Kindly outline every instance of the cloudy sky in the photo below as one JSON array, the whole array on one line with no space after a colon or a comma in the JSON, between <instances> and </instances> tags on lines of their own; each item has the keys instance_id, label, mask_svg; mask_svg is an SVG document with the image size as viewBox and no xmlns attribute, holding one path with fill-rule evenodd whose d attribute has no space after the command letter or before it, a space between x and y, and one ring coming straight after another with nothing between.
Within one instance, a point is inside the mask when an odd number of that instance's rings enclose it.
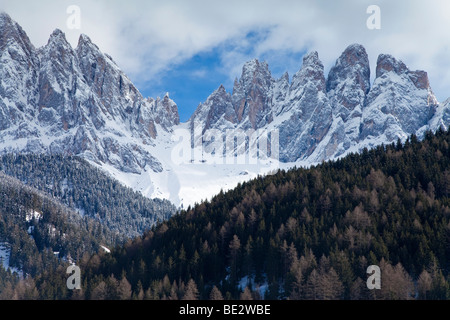
<instances>
[{"instance_id":1,"label":"cloudy sky","mask_svg":"<svg viewBox=\"0 0 450 320\"><path fill-rule=\"evenodd\" d=\"M429 75L432 88L441 102L450 96L450 0L407 1L347 0L338 1L262 0L220 0L170 0L160 1L138 0L121 1L111 0L42 0L38 1L1 0L0 11L5 11L22 26L36 47L45 45L51 32L56 28L62 29L71 45L76 46L80 33L86 34L106 53L110 54L136 85L144 96L161 96L168 91L179 107L182 120L186 120L198 104L206 99L210 93L222 84L231 92L234 79L240 76L242 65L248 60L254 58L267 61L273 76L279 77L287 70L291 77L301 67L303 54L314 50L318 52L327 72L345 48L351 43L359 43L365 46L371 63L373 77L377 56L381 53L388 53L403 61L409 68L425 70ZM373 11L366 12L371 4L380 7L380 20L373 20ZM371 29L366 26L369 19L369 25L379 22L379 29ZM72 9L74 5L79 9L79 16Z\"/></svg>"}]
</instances>

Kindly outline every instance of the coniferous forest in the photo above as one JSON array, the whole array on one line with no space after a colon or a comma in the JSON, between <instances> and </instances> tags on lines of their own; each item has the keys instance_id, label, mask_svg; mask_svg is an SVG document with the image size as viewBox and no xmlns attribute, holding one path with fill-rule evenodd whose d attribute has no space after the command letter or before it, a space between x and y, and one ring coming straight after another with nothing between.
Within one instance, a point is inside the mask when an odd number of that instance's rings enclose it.
<instances>
[{"instance_id":1,"label":"coniferous forest","mask_svg":"<svg viewBox=\"0 0 450 320\"><path fill-rule=\"evenodd\" d=\"M67 290L65 269L54 268L10 285L10 295L25 281L32 281L36 291L32 298L50 299L362 299L450 299L449 258L450 250L450 131L439 130L435 133L427 132L421 141L414 135L405 141L382 146L308 168L296 168L246 182L227 192L223 192L158 224L142 235L115 247L110 253L102 252L86 255L76 261L81 270L81 290ZM371 264L381 268L381 289L369 290L366 283L368 277L367 268Z\"/></svg>"},{"instance_id":2,"label":"coniferous forest","mask_svg":"<svg viewBox=\"0 0 450 320\"><path fill-rule=\"evenodd\" d=\"M141 234L157 222L166 219L176 212L176 208L168 201L156 199L151 200L132 190L125 187L99 169L93 167L86 161L77 157L64 157L60 155L8 154L0 157L0 299L30 299L47 297L46 291L52 292L53 286L45 284L39 295L33 279L44 271L57 270L64 273L68 263L79 261L83 256L88 257L105 248L124 243L128 239ZM1 259L7 259L6 266L11 267L9 271L4 269L5 262ZM50 292L50 296L59 294Z\"/></svg>"},{"instance_id":3,"label":"coniferous forest","mask_svg":"<svg viewBox=\"0 0 450 320\"><path fill-rule=\"evenodd\" d=\"M140 235L159 220L166 220L177 210L168 200L152 199L146 198L141 194L126 187L99 169L95 168L82 158L70 156L37 154L7 154L0 157L0 170L24 183L37 189L60 201L66 206L77 211L81 215L101 222L103 226L113 232L116 237L109 242L123 241L124 239Z\"/></svg>"}]
</instances>

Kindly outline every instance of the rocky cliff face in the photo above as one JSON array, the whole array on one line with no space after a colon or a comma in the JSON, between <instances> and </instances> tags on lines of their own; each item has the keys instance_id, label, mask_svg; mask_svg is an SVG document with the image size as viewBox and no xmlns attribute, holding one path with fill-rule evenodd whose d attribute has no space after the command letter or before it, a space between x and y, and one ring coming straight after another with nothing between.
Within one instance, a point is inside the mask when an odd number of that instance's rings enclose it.
<instances>
[{"instance_id":1,"label":"rocky cliff face","mask_svg":"<svg viewBox=\"0 0 450 320\"><path fill-rule=\"evenodd\" d=\"M361 137L363 139L369 136L378 136L385 134L387 139L390 140L397 138L394 136L416 133L420 128L428 126L430 120L435 113L438 104L431 90L426 72L422 71L410 71L404 63L389 55L382 54L378 56L376 72L376 78L370 91L368 94L362 122Z\"/></svg>"},{"instance_id":2,"label":"rocky cliff face","mask_svg":"<svg viewBox=\"0 0 450 320\"><path fill-rule=\"evenodd\" d=\"M260 128L267 124L272 120L271 111L271 91L273 82L267 63L254 59L244 64L242 74L239 80L235 82L232 98L233 103L238 121L242 123L243 128L247 129L251 128L256 129Z\"/></svg>"},{"instance_id":3,"label":"rocky cliff face","mask_svg":"<svg viewBox=\"0 0 450 320\"><path fill-rule=\"evenodd\" d=\"M359 45L350 45L341 55L329 72L327 80L327 94L333 107L334 119L333 124L333 128L329 134L329 140L323 148L324 157L327 157L341 153L359 141L360 137L360 124L366 96L370 89L370 70L368 56L364 48Z\"/></svg>"},{"instance_id":4,"label":"rocky cliff face","mask_svg":"<svg viewBox=\"0 0 450 320\"><path fill-rule=\"evenodd\" d=\"M244 65L241 78L235 82L231 97L222 87L220 96L227 97L227 108L219 108L220 103L214 103L217 92L213 93L206 103L200 105L190 120L191 127L198 127L202 130L226 128L279 130L279 157L282 162L302 161L311 163L338 157L350 152L354 152L383 143L391 143L399 138L404 139L411 134L421 135L426 129L436 130L439 126L448 127L449 103L439 104L432 92L426 71L410 71L405 64L389 55L380 54L377 63L375 80L371 86L369 60L364 46L353 44L346 48L325 78L324 69L317 52L312 52L304 56L302 65L289 84L289 77L287 73L277 80L273 79L266 63L253 60ZM225 109L229 120L225 128L222 120Z\"/></svg>"},{"instance_id":5,"label":"rocky cliff face","mask_svg":"<svg viewBox=\"0 0 450 320\"><path fill-rule=\"evenodd\" d=\"M141 94L116 64L110 56L103 54L95 44L85 35L81 35L77 46L74 50L67 41L63 32L55 30L44 47L37 49L33 47L25 33L9 16L3 13L0 17L1 36L0 41L0 76L2 80L0 84L0 144L2 151L45 152L80 155L99 164L109 163L121 171L139 173L147 167L157 171L163 169L158 160L145 149L142 145L152 145L159 131L170 131L173 126L179 124L178 107L167 95L162 99L144 99Z\"/></svg>"},{"instance_id":6,"label":"rocky cliff face","mask_svg":"<svg viewBox=\"0 0 450 320\"><path fill-rule=\"evenodd\" d=\"M302 66L298 72L293 76L289 91L289 97L282 109L283 111L277 116L282 119L289 116L289 118L281 122L275 127L279 130L280 142L280 160L286 162L305 159L314 151L316 144L322 140L329 129L332 119L332 112L330 103L326 93L326 83L324 73L324 68L316 51L308 54L304 57Z\"/></svg>"},{"instance_id":7,"label":"rocky cliff face","mask_svg":"<svg viewBox=\"0 0 450 320\"><path fill-rule=\"evenodd\" d=\"M34 53L35 49L26 34L18 24L11 20L9 16L5 14L0 14L0 67L0 130L5 130L16 124L29 121L35 114L35 109L31 106L36 106L38 99L38 93L37 88L30 90L38 80L39 74L37 68L39 64L39 60ZM16 138L25 137L28 133L25 128L17 131Z\"/></svg>"}]
</instances>

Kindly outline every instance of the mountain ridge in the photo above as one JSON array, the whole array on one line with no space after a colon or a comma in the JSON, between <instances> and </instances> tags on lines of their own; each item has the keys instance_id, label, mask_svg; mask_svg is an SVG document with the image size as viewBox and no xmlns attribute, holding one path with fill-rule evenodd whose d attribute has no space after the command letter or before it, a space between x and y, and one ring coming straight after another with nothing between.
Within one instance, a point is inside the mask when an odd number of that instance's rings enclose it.
<instances>
[{"instance_id":1,"label":"mountain ridge","mask_svg":"<svg viewBox=\"0 0 450 320\"><path fill-rule=\"evenodd\" d=\"M31 152L61 153L71 155L78 154L93 162L102 163L108 162L124 171L139 173L148 164L152 170L161 170L161 164L139 145L144 144L152 144L159 131L179 123L178 112L170 98L146 100L110 57L102 52L86 35L81 35L76 49L71 47L62 31L57 29L52 33L47 44L39 49L35 49L24 32L18 32L18 25L3 13L1 18L3 31L7 30L0 46L5 48L2 52L1 79L12 79L7 83L2 83L0 106L3 134L0 140L3 150L13 149ZM19 140L23 137L28 139L14 149L6 141ZM24 84L20 81L28 69L31 80ZM21 54L21 59L10 55L11 47ZM127 137L127 142L120 141L122 137ZM25 100L24 92L30 96ZM164 118L166 112L170 115Z\"/></svg>"},{"instance_id":2,"label":"mountain ridge","mask_svg":"<svg viewBox=\"0 0 450 320\"><path fill-rule=\"evenodd\" d=\"M258 60L254 59L244 65L240 80L236 80L231 96L237 113L227 117L240 119L236 125L240 128L255 128L255 123L250 119L241 119L237 111L244 108L237 105L235 101L243 101L242 97L233 98L233 95L243 95L236 88L245 83L267 83L263 95L272 97L271 106L260 109L261 118L270 119L269 124L284 113L292 118L276 125L280 131L280 150L280 160L284 162L294 162L300 160L308 160L317 162L340 156L361 144L359 150L372 145L370 141L366 143L365 139L386 135L382 141L389 143L399 138L403 140L412 133L417 133L421 136L426 129L437 130L438 126L430 121L435 116L439 104L431 89L427 73L421 70L412 71L401 61L388 54L380 54L377 63L375 80L371 84L369 61L365 48L357 43L347 47L330 70L326 78L318 53L314 51L304 56L302 66L289 83L289 77L287 73L277 80L270 77L270 71L264 72L255 67L250 69L255 71L249 75L249 65L259 66ZM206 108L210 111L215 109L206 103L200 105L189 121L194 124L193 117L198 114L208 115L202 130L222 127L222 123L215 127L211 122L215 119L220 119L220 115L197 111ZM441 122L445 129L448 125L445 120ZM251 94L245 98L253 102ZM399 104L397 109L388 106ZM289 140L289 136L296 137L296 140ZM392 99L386 91L391 91ZM445 115L450 111L444 110ZM302 137L306 130L307 135Z\"/></svg>"},{"instance_id":3,"label":"mountain ridge","mask_svg":"<svg viewBox=\"0 0 450 320\"><path fill-rule=\"evenodd\" d=\"M345 49L327 75L316 50L305 54L302 65L289 82L289 74L285 73L278 79L273 78L267 62L254 59L244 63L241 76L235 82L230 93L221 84L204 102L199 104L188 121L181 123L176 103L167 94L162 98L145 98L109 55L102 53L87 35L80 35L76 49L70 46L61 30L56 29L50 36L47 44L37 49L32 45L23 29L6 14L2 12L0 19L2 34L0 40L0 153L19 152L76 155L111 173L116 179L149 197L161 197L169 199L177 204L192 204L217 193L221 187L229 188L244 180L280 167L299 165L306 166L398 140L404 140L411 134L423 135L425 131L448 127L450 116L450 102L439 103L433 94L426 71L412 71L401 61L388 54L379 54L374 81L370 81L369 59L363 45L351 44ZM258 139L270 136L269 146L278 147L275 157L268 157L262 166L218 167L204 159L215 154L223 157L225 162L249 151L252 134ZM201 159L192 151L191 167L177 165L172 153L178 146L176 133L180 130L191 132L191 143L200 149ZM238 139L234 147L228 148L213 144L204 134L209 130L217 135L215 143L234 137ZM221 180L220 184L211 187L210 179ZM278 141L272 140L271 132L276 134Z\"/></svg>"}]
</instances>

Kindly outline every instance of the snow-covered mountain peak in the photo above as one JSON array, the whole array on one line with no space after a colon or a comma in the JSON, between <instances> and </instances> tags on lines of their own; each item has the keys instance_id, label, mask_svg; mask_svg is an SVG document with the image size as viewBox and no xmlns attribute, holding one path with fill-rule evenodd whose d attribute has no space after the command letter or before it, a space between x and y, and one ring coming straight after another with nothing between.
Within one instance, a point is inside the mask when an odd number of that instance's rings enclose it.
<instances>
[{"instance_id":1,"label":"snow-covered mountain peak","mask_svg":"<svg viewBox=\"0 0 450 320\"><path fill-rule=\"evenodd\" d=\"M103 67L108 67L109 71L116 73L122 73L125 78L126 76L120 69L112 58L107 54L102 52L96 44L92 42L90 38L86 34L81 34L79 38L78 44L75 50L79 59L83 69L88 70L88 63L95 69L99 63Z\"/></svg>"},{"instance_id":2,"label":"snow-covered mountain peak","mask_svg":"<svg viewBox=\"0 0 450 320\"><path fill-rule=\"evenodd\" d=\"M380 54L378 57L377 61L376 74L376 78L382 77L385 74L392 71L393 72L397 74L401 74L408 71L407 67L401 60L397 60L396 58L389 54Z\"/></svg>"},{"instance_id":3,"label":"snow-covered mountain peak","mask_svg":"<svg viewBox=\"0 0 450 320\"><path fill-rule=\"evenodd\" d=\"M2 15L0 60L0 130L9 129L0 133L0 144L1 152L17 151L26 152L61 153L81 156L100 165L109 165L121 171L139 173L144 170L162 171L161 165L151 153L147 146L153 146L158 135L170 131L171 127L179 123L178 109L175 103L167 96L152 105L140 93L130 80L108 55L101 52L88 36L81 35L77 46L74 50L67 41L63 32L57 29L50 36L47 44L37 50L32 46L23 30L6 15Z\"/></svg>"},{"instance_id":4,"label":"snow-covered mountain peak","mask_svg":"<svg viewBox=\"0 0 450 320\"><path fill-rule=\"evenodd\" d=\"M4 34L4 35L13 30L21 29L21 27L14 21L11 18L7 13L0 11L0 28L2 28L2 34Z\"/></svg>"},{"instance_id":5,"label":"snow-covered mountain peak","mask_svg":"<svg viewBox=\"0 0 450 320\"><path fill-rule=\"evenodd\" d=\"M427 72L426 72L422 70L417 70L415 71L411 71L409 75L410 78L416 87L416 88L421 89L430 89L430 84Z\"/></svg>"},{"instance_id":6,"label":"snow-covered mountain peak","mask_svg":"<svg viewBox=\"0 0 450 320\"><path fill-rule=\"evenodd\" d=\"M336 62L336 66L342 65L359 66L366 67L367 63L369 62L368 60L368 56L365 48L361 44L355 43L346 47L346 48Z\"/></svg>"},{"instance_id":7,"label":"snow-covered mountain peak","mask_svg":"<svg viewBox=\"0 0 450 320\"><path fill-rule=\"evenodd\" d=\"M64 33L64 32L59 29L55 29L52 33L49 38L49 42L53 41L56 42L67 42L66 37Z\"/></svg>"},{"instance_id":8,"label":"snow-covered mountain peak","mask_svg":"<svg viewBox=\"0 0 450 320\"><path fill-rule=\"evenodd\" d=\"M289 83L289 74L286 70L286 72L284 72L282 76L277 80L280 81L281 81Z\"/></svg>"},{"instance_id":9,"label":"snow-covered mountain peak","mask_svg":"<svg viewBox=\"0 0 450 320\"><path fill-rule=\"evenodd\" d=\"M30 55L36 49L31 43L27 35L20 25L15 22L9 15L3 12L4 13L0 13L0 50L4 51L8 46L12 51L15 43L19 47L24 51L26 55Z\"/></svg>"},{"instance_id":10,"label":"snow-covered mountain peak","mask_svg":"<svg viewBox=\"0 0 450 320\"><path fill-rule=\"evenodd\" d=\"M303 63L300 69L293 77L291 85L291 91L302 90L305 85L310 85L314 87L319 91L326 91L324 71L324 66L320 60L317 52L314 51L307 54L303 57Z\"/></svg>"},{"instance_id":11,"label":"snow-covered mountain peak","mask_svg":"<svg viewBox=\"0 0 450 320\"><path fill-rule=\"evenodd\" d=\"M214 91L215 92L222 94L226 93L226 90L223 84L220 84L219 88Z\"/></svg>"},{"instance_id":12,"label":"snow-covered mountain peak","mask_svg":"<svg viewBox=\"0 0 450 320\"><path fill-rule=\"evenodd\" d=\"M384 135L384 140L391 141L399 138L404 139L409 135L413 133L422 135L425 130L430 129L431 119L435 117L438 106L437 100L430 87L428 77L425 71L411 71L402 61L398 60L390 55L380 54L377 61L376 77L370 91L367 96L363 117L361 129L361 138ZM434 125L431 129L435 130Z\"/></svg>"},{"instance_id":13,"label":"snow-covered mountain peak","mask_svg":"<svg viewBox=\"0 0 450 320\"><path fill-rule=\"evenodd\" d=\"M76 50L79 51L86 50L87 48L91 48L91 50L95 51L99 51L99 50L98 46L91 41L90 37L85 34L80 34Z\"/></svg>"},{"instance_id":14,"label":"snow-covered mountain peak","mask_svg":"<svg viewBox=\"0 0 450 320\"><path fill-rule=\"evenodd\" d=\"M3 12L0 11L0 27L2 31L2 35L4 36L9 34L12 30L16 29L18 25L15 23L7 13Z\"/></svg>"},{"instance_id":15,"label":"snow-covered mountain peak","mask_svg":"<svg viewBox=\"0 0 450 320\"><path fill-rule=\"evenodd\" d=\"M359 87L364 93L368 93L370 86L370 69L368 56L364 47L358 44L353 44L348 46L337 60L334 66L330 70L327 80L327 92L338 89L337 91L342 90L342 86L347 84L345 80L351 81L355 85Z\"/></svg>"},{"instance_id":16,"label":"snow-covered mountain peak","mask_svg":"<svg viewBox=\"0 0 450 320\"><path fill-rule=\"evenodd\" d=\"M9 16L6 12L2 11L0 11L0 22L8 18Z\"/></svg>"},{"instance_id":17,"label":"snow-covered mountain peak","mask_svg":"<svg viewBox=\"0 0 450 320\"><path fill-rule=\"evenodd\" d=\"M323 65L319 58L319 55L317 51L313 51L311 52L306 54L303 58L303 66L306 67L310 66L312 67L317 66L320 67L318 68L323 67Z\"/></svg>"},{"instance_id":18,"label":"snow-covered mountain peak","mask_svg":"<svg viewBox=\"0 0 450 320\"><path fill-rule=\"evenodd\" d=\"M330 70L326 81L327 94L333 107L334 116L341 118L344 123L356 117L360 117L364 104L366 96L370 88L370 69L368 56L364 47L358 44L353 44L348 46L336 61L335 65ZM357 137L359 123L353 121L353 129L347 129L347 137L354 141Z\"/></svg>"},{"instance_id":19,"label":"snow-covered mountain peak","mask_svg":"<svg viewBox=\"0 0 450 320\"><path fill-rule=\"evenodd\" d=\"M273 80L267 64L265 61L260 63L258 59L252 59L244 64L242 69L242 73L239 81L235 82L235 86L233 90L233 95L238 95L247 94L253 89L258 88L263 90L271 86Z\"/></svg>"},{"instance_id":20,"label":"snow-covered mountain peak","mask_svg":"<svg viewBox=\"0 0 450 320\"><path fill-rule=\"evenodd\" d=\"M45 46L39 49L39 55L41 58L41 68L46 68L44 65L48 64L56 66L58 72L62 73L73 72L73 68L77 68L78 62L75 57L75 52L71 45L68 42L64 33L60 29L55 29L52 34L51 34L47 43ZM53 72L56 70L49 70L49 72ZM71 70L66 70L67 67Z\"/></svg>"},{"instance_id":21,"label":"snow-covered mountain peak","mask_svg":"<svg viewBox=\"0 0 450 320\"><path fill-rule=\"evenodd\" d=\"M303 57L303 61L301 69L294 75L292 83L294 87L298 84L296 80L301 78L300 84L303 81L318 81L323 87L318 88L321 92L325 87L325 83L324 68L323 64L320 59L317 51L314 51L307 54Z\"/></svg>"},{"instance_id":22,"label":"snow-covered mountain peak","mask_svg":"<svg viewBox=\"0 0 450 320\"><path fill-rule=\"evenodd\" d=\"M224 98L226 95L227 99L229 97L231 100L231 95L227 92L223 84L221 84L217 89L213 91L209 97L208 96L207 101L213 101L213 104L220 104L220 100Z\"/></svg>"},{"instance_id":23,"label":"snow-covered mountain peak","mask_svg":"<svg viewBox=\"0 0 450 320\"><path fill-rule=\"evenodd\" d=\"M243 128L247 129L251 128L256 129L268 124L271 120L271 102L270 91L274 82L266 62L260 62L256 58L245 63L242 70L242 74L238 82L235 82L232 95L233 103L238 120Z\"/></svg>"},{"instance_id":24,"label":"snow-covered mountain peak","mask_svg":"<svg viewBox=\"0 0 450 320\"><path fill-rule=\"evenodd\" d=\"M160 124L166 131L171 131L172 126L179 125L180 121L177 104L169 97L169 93L167 92L162 99L157 98L154 110L156 123Z\"/></svg>"},{"instance_id":25,"label":"snow-covered mountain peak","mask_svg":"<svg viewBox=\"0 0 450 320\"><path fill-rule=\"evenodd\" d=\"M255 58L244 63L242 70L242 78L249 78L256 77L258 73L263 75L268 73L271 71L269 71L267 62L263 61L261 62L257 59Z\"/></svg>"},{"instance_id":26,"label":"snow-covered mountain peak","mask_svg":"<svg viewBox=\"0 0 450 320\"><path fill-rule=\"evenodd\" d=\"M66 38L65 33L59 29L55 29L50 36L47 43L44 47L40 48L41 53L52 56L53 60L55 57L55 55L59 55L58 59L66 59L65 55L69 54L74 57L76 51L72 47L68 42Z\"/></svg>"},{"instance_id":27,"label":"snow-covered mountain peak","mask_svg":"<svg viewBox=\"0 0 450 320\"><path fill-rule=\"evenodd\" d=\"M431 89L427 72L420 70L412 71L401 61L390 55L384 54L380 54L377 61L376 74L375 82L380 81L386 82L385 81L398 83L400 81L414 85L414 88L411 88L411 91L423 92L424 98L427 100L426 105L434 105L438 103ZM385 80L378 80L378 78L382 78Z\"/></svg>"},{"instance_id":28,"label":"snow-covered mountain peak","mask_svg":"<svg viewBox=\"0 0 450 320\"><path fill-rule=\"evenodd\" d=\"M204 133L206 130L219 128L224 129L234 128L238 121L234 106L233 105L231 94L227 92L224 86L220 85L207 99L205 102L200 104L189 120L191 130L195 130L198 132Z\"/></svg>"},{"instance_id":29,"label":"snow-covered mountain peak","mask_svg":"<svg viewBox=\"0 0 450 320\"><path fill-rule=\"evenodd\" d=\"M343 55L353 56L362 57L366 56L367 54L364 46L358 43L354 43L349 45L348 45L346 49L344 50Z\"/></svg>"},{"instance_id":30,"label":"snow-covered mountain peak","mask_svg":"<svg viewBox=\"0 0 450 320\"><path fill-rule=\"evenodd\" d=\"M436 104L438 103L432 92L427 73L421 70L412 71L400 60L397 59L390 55L384 54L380 54L377 61L376 76L373 86L380 85L384 86L387 85L395 86L396 88L400 88L399 85L401 82L407 87L403 87L412 92L422 92L427 105ZM433 101L429 101L431 97Z\"/></svg>"}]
</instances>

